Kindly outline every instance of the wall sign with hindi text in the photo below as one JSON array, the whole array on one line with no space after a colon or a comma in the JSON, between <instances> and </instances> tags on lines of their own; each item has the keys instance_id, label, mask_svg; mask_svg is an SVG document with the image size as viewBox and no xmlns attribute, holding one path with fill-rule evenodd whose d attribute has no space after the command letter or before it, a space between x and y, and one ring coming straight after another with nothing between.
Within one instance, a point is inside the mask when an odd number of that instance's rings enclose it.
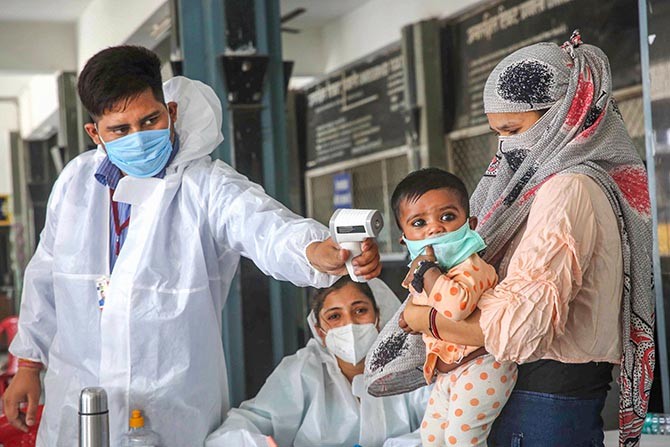
<instances>
[{"instance_id":1,"label":"wall sign with hindi text","mask_svg":"<svg viewBox=\"0 0 670 447\"><path fill-rule=\"evenodd\" d=\"M551 41L560 44L567 40L574 29L579 29L585 43L598 46L606 53L610 61L615 89L641 84L639 46L639 32L637 2L629 0L505 0L476 13L465 16L447 24L450 40L445 49L452 82L450 87L445 88L445 98L450 102L455 101L453 130L487 123L483 108L482 93L487 77L501 59L520 48L542 41Z\"/></svg>"},{"instance_id":2,"label":"wall sign with hindi text","mask_svg":"<svg viewBox=\"0 0 670 447\"><path fill-rule=\"evenodd\" d=\"M330 74L324 79L309 87L305 91L307 109L306 114L307 169L322 166L395 147L405 144L403 66L400 46L395 44L349 66Z\"/></svg>"}]
</instances>

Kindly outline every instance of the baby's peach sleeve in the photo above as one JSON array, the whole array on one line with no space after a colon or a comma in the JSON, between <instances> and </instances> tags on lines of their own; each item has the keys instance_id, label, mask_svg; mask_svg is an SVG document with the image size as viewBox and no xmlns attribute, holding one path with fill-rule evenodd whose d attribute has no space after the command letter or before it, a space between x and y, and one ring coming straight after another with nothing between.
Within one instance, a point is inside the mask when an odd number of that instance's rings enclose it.
<instances>
[{"instance_id":1,"label":"baby's peach sleeve","mask_svg":"<svg viewBox=\"0 0 670 447\"><path fill-rule=\"evenodd\" d=\"M454 321L459 321L468 317L477 306L479 299L485 290L495 286L497 282L497 276L494 268L482 260L477 254L473 254L467 259L444 274L440 276L429 293L414 294L414 303L418 305L425 305L433 307L442 315Z\"/></svg>"}]
</instances>

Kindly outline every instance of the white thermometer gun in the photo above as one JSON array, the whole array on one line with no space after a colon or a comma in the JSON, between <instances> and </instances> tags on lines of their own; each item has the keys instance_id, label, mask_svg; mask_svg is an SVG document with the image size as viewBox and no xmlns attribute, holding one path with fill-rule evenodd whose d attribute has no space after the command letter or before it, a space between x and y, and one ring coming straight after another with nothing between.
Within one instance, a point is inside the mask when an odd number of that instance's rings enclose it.
<instances>
[{"instance_id":1,"label":"white thermometer gun","mask_svg":"<svg viewBox=\"0 0 670 447\"><path fill-rule=\"evenodd\" d=\"M367 282L363 277L357 277L354 272L354 267L351 260L362 253L361 244L367 238L372 238L377 237L383 227L383 219L381 213L376 210L352 209L337 209L331 218L329 225L331 234L334 241L342 248L350 251L350 255L346 263L347 269L352 280L358 282Z\"/></svg>"}]
</instances>

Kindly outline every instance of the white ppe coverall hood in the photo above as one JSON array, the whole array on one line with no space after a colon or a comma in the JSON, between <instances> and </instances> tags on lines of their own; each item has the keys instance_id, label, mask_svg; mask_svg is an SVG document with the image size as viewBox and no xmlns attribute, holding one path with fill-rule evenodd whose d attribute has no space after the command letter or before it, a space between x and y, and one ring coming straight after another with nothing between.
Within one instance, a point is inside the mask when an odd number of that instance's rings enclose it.
<instances>
[{"instance_id":1,"label":"white ppe coverall hood","mask_svg":"<svg viewBox=\"0 0 670 447\"><path fill-rule=\"evenodd\" d=\"M86 386L103 386L109 396L111 444L115 446L126 429L131 408L143 409L148 425L161 435L165 447L201 446L206 436L219 426L229 406L226 367L222 345L222 310L241 255L250 258L265 274L303 286L329 287L334 278L312 269L304 254L307 244L329 237L328 229L312 220L301 218L265 194L261 187L251 182L221 161L212 161L209 155L223 139L221 104L211 87L179 76L164 84L165 100L178 103L176 127L180 148L163 179L122 177L113 199L132 204L127 238L110 276L109 260L110 202L108 188L97 182L93 175L105 155L101 148L80 155L67 165L53 187L40 243L26 270L18 333L10 349L14 355L47 364L45 381L46 405L36 445L43 447L74 446L77 442L79 393ZM104 310L99 309L95 281L103 275L110 278Z\"/></svg>"},{"instance_id":2,"label":"white ppe coverall hood","mask_svg":"<svg viewBox=\"0 0 670 447\"><path fill-rule=\"evenodd\" d=\"M206 447L268 447L267 436L272 436L279 447L352 446L358 444L364 447L413 447L422 445L418 429L429 398L430 387L424 387L407 394L380 398L372 397L366 393L362 374L355 377L351 385L338 366L336 357L323 346L314 326L316 320L311 312L308 321L314 337L294 355L284 358L270 376L255 398L242 403L239 408L231 409L223 425L207 438ZM400 305L399 301L390 289L379 279L373 279L369 283L380 311L380 327L384 326Z\"/></svg>"}]
</instances>

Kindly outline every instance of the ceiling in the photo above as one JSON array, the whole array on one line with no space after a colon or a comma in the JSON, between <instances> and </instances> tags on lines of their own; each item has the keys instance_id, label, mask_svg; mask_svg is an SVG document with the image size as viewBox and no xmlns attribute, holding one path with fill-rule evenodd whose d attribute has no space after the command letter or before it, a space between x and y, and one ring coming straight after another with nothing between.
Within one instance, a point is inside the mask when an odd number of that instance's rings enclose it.
<instances>
[{"instance_id":1,"label":"ceiling","mask_svg":"<svg viewBox=\"0 0 670 447\"><path fill-rule=\"evenodd\" d=\"M329 22L350 12L361 6L366 1L362 0L280 0L280 8L282 16L300 7L307 9L305 13L289 21L286 25L292 28L316 28L321 27Z\"/></svg>"},{"instance_id":2,"label":"ceiling","mask_svg":"<svg viewBox=\"0 0 670 447\"><path fill-rule=\"evenodd\" d=\"M75 22L84 10L92 0L0 0L0 21L40 21L63 22ZM290 21L291 26L308 28L319 27L359 7L365 1L357 0L280 0L280 7L283 15L300 7L305 8L307 12Z\"/></svg>"},{"instance_id":3,"label":"ceiling","mask_svg":"<svg viewBox=\"0 0 670 447\"><path fill-rule=\"evenodd\" d=\"M61 22L76 22L79 17L92 0L0 0L0 21L38 21Z\"/></svg>"},{"instance_id":4,"label":"ceiling","mask_svg":"<svg viewBox=\"0 0 670 447\"><path fill-rule=\"evenodd\" d=\"M0 21L40 21L63 22L75 22L84 10L92 0L0 0ZM290 26L308 28L319 27L359 7L365 1L359 0L280 0L280 7L283 15L300 7L307 9L306 13L290 21Z\"/></svg>"},{"instance_id":5,"label":"ceiling","mask_svg":"<svg viewBox=\"0 0 670 447\"><path fill-rule=\"evenodd\" d=\"M86 8L93 0L0 0L0 21L39 21L62 22L76 22ZM286 26L299 29L319 28L361 6L366 1L362 0L280 0L281 13L286 14L298 8L305 8L306 12L288 22ZM26 86L30 80L30 74L4 72L0 70L0 98L16 97Z\"/></svg>"}]
</instances>

